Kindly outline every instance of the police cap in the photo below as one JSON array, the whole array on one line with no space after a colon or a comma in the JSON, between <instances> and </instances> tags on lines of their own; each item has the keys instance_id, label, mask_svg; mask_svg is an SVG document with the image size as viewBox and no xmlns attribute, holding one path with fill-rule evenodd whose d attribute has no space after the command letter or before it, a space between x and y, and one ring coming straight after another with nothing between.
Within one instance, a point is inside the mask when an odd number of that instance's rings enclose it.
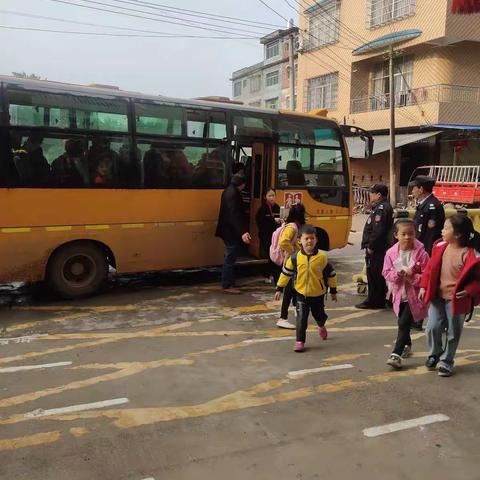
<instances>
[{"instance_id":1,"label":"police cap","mask_svg":"<svg viewBox=\"0 0 480 480\"><path fill-rule=\"evenodd\" d=\"M426 190L431 192L433 188L436 182L437 181L433 178L429 176L423 175L419 175L409 182L408 186L411 187L422 187Z\"/></svg>"},{"instance_id":2,"label":"police cap","mask_svg":"<svg viewBox=\"0 0 480 480\"><path fill-rule=\"evenodd\" d=\"M370 192L373 193L378 193L385 197L389 196L388 195L388 188L386 185L382 184L375 184L370 188Z\"/></svg>"}]
</instances>

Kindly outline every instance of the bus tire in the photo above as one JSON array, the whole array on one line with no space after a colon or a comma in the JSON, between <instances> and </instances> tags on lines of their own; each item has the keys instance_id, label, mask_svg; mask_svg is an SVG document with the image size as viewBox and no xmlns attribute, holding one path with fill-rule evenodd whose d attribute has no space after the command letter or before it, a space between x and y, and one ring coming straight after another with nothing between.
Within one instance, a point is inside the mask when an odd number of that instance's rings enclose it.
<instances>
[{"instance_id":1,"label":"bus tire","mask_svg":"<svg viewBox=\"0 0 480 480\"><path fill-rule=\"evenodd\" d=\"M59 248L52 256L47 269L47 280L50 285L62 298L71 299L92 295L99 291L106 283L108 275L108 263L106 255L102 249L91 242L83 241L71 243Z\"/></svg>"}]
</instances>

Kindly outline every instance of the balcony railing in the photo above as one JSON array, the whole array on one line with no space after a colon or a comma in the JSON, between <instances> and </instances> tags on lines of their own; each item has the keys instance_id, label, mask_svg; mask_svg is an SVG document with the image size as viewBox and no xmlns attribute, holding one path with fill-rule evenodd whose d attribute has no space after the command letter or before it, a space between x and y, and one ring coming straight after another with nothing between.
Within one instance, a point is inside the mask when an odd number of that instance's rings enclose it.
<instances>
[{"instance_id":1,"label":"balcony railing","mask_svg":"<svg viewBox=\"0 0 480 480\"><path fill-rule=\"evenodd\" d=\"M395 93L395 107L404 107L412 105L432 102L439 103L463 103L480 105L480 87L472 86L449 85L445 84L440 84L418 88L407 91L403 91ZM390 109L390 94L383 94L378 95L358 98L351 100L351 113L359 113Z\"/></svg>"}]
</instances>

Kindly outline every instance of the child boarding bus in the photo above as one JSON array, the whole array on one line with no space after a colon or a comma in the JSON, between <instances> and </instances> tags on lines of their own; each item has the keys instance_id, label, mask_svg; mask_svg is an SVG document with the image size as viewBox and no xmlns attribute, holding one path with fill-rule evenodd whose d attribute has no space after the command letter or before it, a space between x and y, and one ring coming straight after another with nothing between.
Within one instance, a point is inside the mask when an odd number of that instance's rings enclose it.
<instances>
[{"instance_id":1,"label":"child boarding bus","mask_svg":"<svg viewBox=\"0 0 480 480\"><path fill-rule=\"evenodd\" d=\"M259 254L255 215L266 189L276 187L279 201L289 204L298 200L305 204L309 222L318 228L322 249L339 248L346 244L351 225L352 201L349 162L344 136L336 121L312 115L195 100L183 100L127 92L112 88L89 87L0 76L0 202L2 209L0 220L0 282L34 282L47 280L56 292L67 299L97 292L106 281L110 265L119 273L127 273L220 265L223 257L223 244L214 235L221 194L234 171L243 170L247 176L246 205L250 212L253 241L249 251L253 257ZM371 136L362 131L370 152L372 147Z\"/></svg>"}]
</instances>

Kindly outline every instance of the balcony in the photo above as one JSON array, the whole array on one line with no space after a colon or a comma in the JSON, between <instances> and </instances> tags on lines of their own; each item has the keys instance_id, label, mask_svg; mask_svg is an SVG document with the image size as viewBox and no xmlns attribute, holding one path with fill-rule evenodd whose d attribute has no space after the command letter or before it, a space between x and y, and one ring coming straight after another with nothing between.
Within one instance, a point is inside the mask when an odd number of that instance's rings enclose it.
<instances>
[{"instance_id":1,"label":"balcony","mask_svg":"<svg viewBox=\"0 0 480 480\"><path fill-rule=\"evenodd\" d=\"M446 103L465 104L480 106L480 86L464 86L456 85L438 84L425 87L418 88L407 91L403 91L395 93L395 107L405 107L429 103L446 104ZM356 114L390 109L390 94L383 94L374 96L356 98L351 100L350 109L350 114Z\"/></svg>"}]
</instances>

